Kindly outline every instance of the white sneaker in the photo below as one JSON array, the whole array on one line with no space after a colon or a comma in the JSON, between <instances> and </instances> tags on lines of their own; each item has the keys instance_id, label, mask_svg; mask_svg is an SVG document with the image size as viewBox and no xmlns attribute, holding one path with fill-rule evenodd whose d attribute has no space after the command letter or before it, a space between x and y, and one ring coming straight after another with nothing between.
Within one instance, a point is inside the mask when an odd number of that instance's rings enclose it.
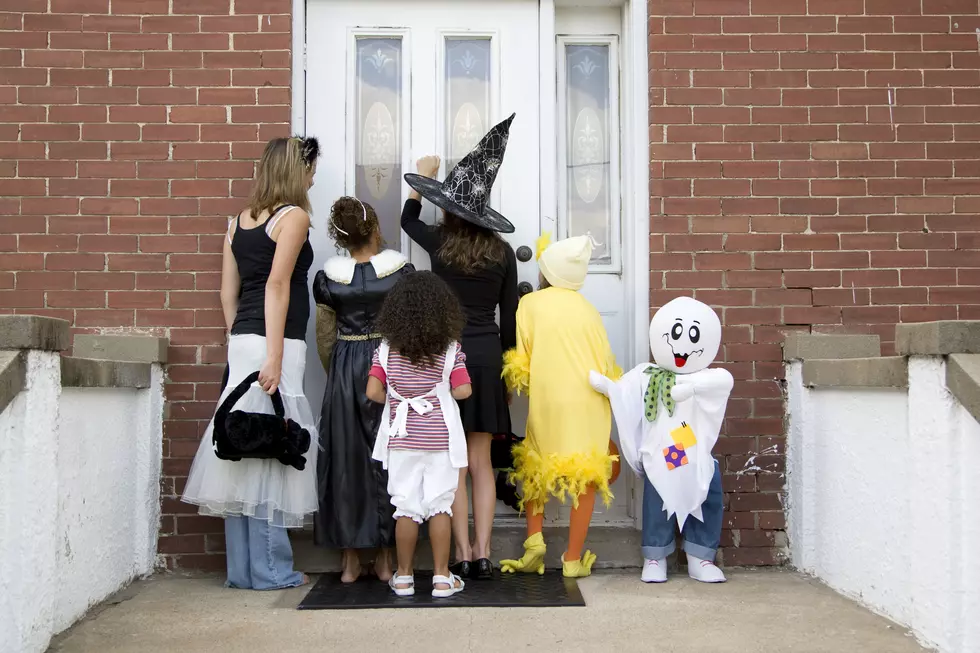
<instances>
[{"instance_id":1,"label":"white sneaker","mask_svg":"<svg viewBox=\"0 0 980 653\"><path fill-rule=\"evenodd\" d=\"M723 583L727 580L723 572L715 565L713 561L703 560L687 553L689 576L696 581L707 583Z\"/></svg>"},{"instance_id":2,"label":"white sneaker","mask_svg":"<svg viewBox=\"0 0 980 653\"><path fill-rule=\"evenodd\" d=\"M641 576L641 581L645 583L663 583L667 581L667 564L666 557L658 560L650 559L645 560Z\"/></svg>"}]
</instances>

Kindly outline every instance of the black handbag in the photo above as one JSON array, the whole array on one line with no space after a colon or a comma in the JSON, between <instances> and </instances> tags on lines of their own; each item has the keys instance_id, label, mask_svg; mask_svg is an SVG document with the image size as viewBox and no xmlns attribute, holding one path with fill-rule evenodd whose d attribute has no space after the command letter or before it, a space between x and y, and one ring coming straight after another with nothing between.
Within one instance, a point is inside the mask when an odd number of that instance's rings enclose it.
<instances>
[{"instance_id":1,"label":"black handbag","mask_svg":"<svg viewBox=\"0 0 980 653\"><path fill-rule=\"evenodd\" d=\"M311 434L291 419L286 419L282 398L278 389L271 397L275 414L253 413L232 409L258 378L259 372L254 372L247 377L229 394L216 411L212 439L216 456L222 460L239 461L245 458L276 459L283 464L303 470L306 464L305 454L311 445Z\"/></svg>"}]
</instances>

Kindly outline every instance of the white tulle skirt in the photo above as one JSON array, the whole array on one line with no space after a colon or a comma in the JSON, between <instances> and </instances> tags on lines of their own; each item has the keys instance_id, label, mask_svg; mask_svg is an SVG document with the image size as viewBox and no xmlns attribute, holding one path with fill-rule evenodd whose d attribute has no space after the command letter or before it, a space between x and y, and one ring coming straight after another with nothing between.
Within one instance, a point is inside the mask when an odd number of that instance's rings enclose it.
<instances>
[{"instance_id":1,"label":"white tulle skirt","mask_svg":"<svg viewBox=\"0 0 980 653\"><path fill-rule=\"evenodd\" d=\"M302 527L306 516L316 511L318 506L316 477L318 444L317 428L303 386L306 357L306 343L295 339L285 339L280 388L286 416L310 431L312 441L304 471L285 465L274 459L245 459L236 462L221 460L215 454L212 442L213 419L207 428L195 457L182 498L184 502L198 505L200 514L221 517L242 515L268 521L271 525L288 528ZM218 404L248 375L260 369L266 358L266 338L256 335L235 335L230 338L228 350L229 382L222 394ZM240 411L273 414L271 398L255 383L235 406Z\"/></svg>"}]
</instances>

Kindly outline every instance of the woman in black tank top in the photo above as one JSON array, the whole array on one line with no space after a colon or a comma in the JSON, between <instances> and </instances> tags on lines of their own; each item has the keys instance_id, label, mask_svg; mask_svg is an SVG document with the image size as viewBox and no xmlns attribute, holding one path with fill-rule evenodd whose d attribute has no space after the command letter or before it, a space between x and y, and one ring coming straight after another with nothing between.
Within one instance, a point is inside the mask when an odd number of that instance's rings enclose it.
<instances>
[{"instance_id":1,"label":"woman in black tank top","mask_svg":"<svg viewBox=\"0 0 980 653\"><path fill-rule=\"evenodd\" d=\"M223 255L221 302L229 334L227 380L219 403L249 375L259 371L259 379L236 404L235 409L255 413L272 413L270 397L278 388L287 417L315 435L315 422L303 389L306 354L305 337L310 310L307 276L314 257L308 238L310 204L308 194L315 173L318 147L315 139L281 138L269 142L261 159L248 207L229 224ZM317 446L309 448L304 469L287 466L274 459L219 460L214 453L210 424L196 454L182 500L199 506L201 514L224 517L227 555L228 586L247 589L278 589L306 584L309 578L293 569L292 552L285 528L302 527L307 516L317 510L316 471Z\"/></svg>"}]
</instances>

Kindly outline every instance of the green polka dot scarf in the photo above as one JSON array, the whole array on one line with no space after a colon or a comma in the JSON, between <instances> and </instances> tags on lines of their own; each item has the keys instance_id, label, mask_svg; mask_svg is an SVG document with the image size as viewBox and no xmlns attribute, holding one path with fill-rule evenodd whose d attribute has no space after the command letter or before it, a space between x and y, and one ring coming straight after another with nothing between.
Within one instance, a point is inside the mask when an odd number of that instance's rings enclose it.
<instances>
[{"instance_id":1,"label":"green polka dot scarf","mask_svg":"<svg viewBox=\"0 0 980 653\"><path fill-rule=\"evenodd\" d=\"M651 377L644 398L644 411L647 421L652 422L656 421L661 402L666 409L669 415L673 416L675 408L675 402L670 393L675 384L675 373L659 367L652 366L644 372Z\"/></svg>"}]
</instances>

